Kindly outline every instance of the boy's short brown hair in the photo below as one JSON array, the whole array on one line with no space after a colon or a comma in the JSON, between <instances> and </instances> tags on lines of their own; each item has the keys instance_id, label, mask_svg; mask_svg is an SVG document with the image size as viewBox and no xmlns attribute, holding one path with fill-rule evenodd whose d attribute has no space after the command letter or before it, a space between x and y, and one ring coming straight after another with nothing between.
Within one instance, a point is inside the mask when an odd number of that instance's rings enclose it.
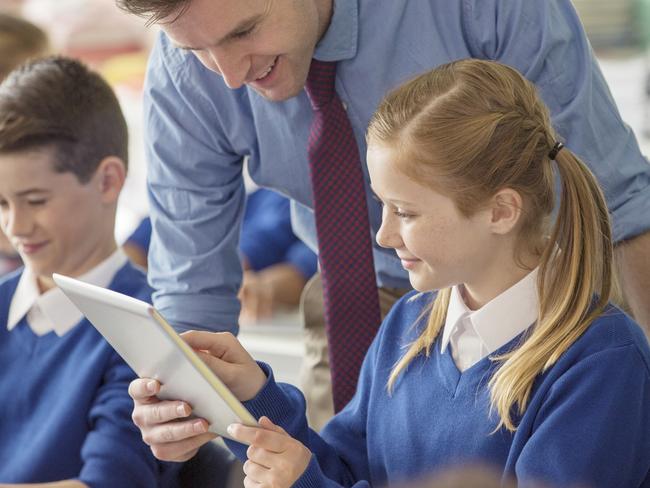
<instances>
[{"instance_id":1,"label":"boy's short brown hair","mask_svg":"<svg viewBox=\"0 0 650 488\"><path fill-rule=\"evenodd\" d=\"M109 156L119 157L127 166L128 160L128 140L127 125L113 90L97 73L91 71L78 61L64 57L49 57L29 62L12 72L0 86L0 154L46 148L52 148L55 155L55 170L59 172L70 172L76 175L80 182L85 183L90 179L103 159Z\"/></svg>"}]
</instances>

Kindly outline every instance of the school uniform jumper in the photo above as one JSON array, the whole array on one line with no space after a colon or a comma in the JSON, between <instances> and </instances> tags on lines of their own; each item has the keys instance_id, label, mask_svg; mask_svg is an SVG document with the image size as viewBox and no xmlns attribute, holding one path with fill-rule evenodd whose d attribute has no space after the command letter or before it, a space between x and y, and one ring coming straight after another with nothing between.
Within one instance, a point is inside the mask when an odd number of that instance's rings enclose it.
<instances>
[{"instance_id":1,"label":"school uniform jumper","mask_svg":"<svg viewBox=\"0 0 650 488\"><path fill-rule=\"evenodd\" d=\"M78 479L93 488L144 487L160 487L162 467L142 441L140 433L131 420L132 402L126 390L136 376L85 318L62 336L52 332L39 336L34 333L24 317L10 332L7 327L8 311L22 273L20 269L0 282L0 483L31 483ZM144 274L127 262L115 275L109 289L150 302L151 292Z\"/></svg>"},{"instance_id":2,"label":"school uniform jumper","mask_svg":"<svg viewBox=\"0 0 650 488\"><path fill-rule=\"evenodd\" d=\"M611 305L562 356L556 364L536 380L525 415L515 418L518 428L514 434L502 429L493 433L498 421L495 413L490 414L488 383L497 366L486 356L461 373L454 362L448 346L442 353L439 338L431 348L430 356L418 355L396 382L392 397L387 391L387 381L392 368L405 352L404 347L416 338L424 325L423 321L413 327L425 306L433 299L433 294L412 292L397 302L384 322L364 361L356 395L348 405L325 426L320 435L307 428L304 398L297 388L275 382L270 367L261 364L269 379L259 395L244 404L256 418L265 415L307 446L314 453L309 466L294 487L356 487L380 486L419 477L452 466L469 463L487 463L501 470L504 476L516 476L519 486L525 487L536 481L562 486L580 483L594 488L633 487L650 487L650 349L641 328L622 312ZM496 354L511 350L523 338L524 332L496 350ZM239 443L228 442L229 447L242 459L246 458L245 450Z\"/></svg>"}]
</instances>

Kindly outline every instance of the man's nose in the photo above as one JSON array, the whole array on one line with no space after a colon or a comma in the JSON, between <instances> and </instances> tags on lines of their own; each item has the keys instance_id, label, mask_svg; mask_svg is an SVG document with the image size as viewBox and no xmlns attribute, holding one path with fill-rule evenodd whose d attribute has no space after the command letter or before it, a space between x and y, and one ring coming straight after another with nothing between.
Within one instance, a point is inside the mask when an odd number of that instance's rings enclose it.
<instances>
[{"instance_id":1,"label":"man's nose","mask_svg":"<svg viewBox=\"0 0 650 488\"><path fill-rule=\"evenodd\" d=\"M231 89L236 89L241 87L247 80L251 66L250 57L239 53L231 49L215 48L209 48L206 53L209 58L210 64L209 68L223 76L226 85Z\"/></svg>"}]
</instances>

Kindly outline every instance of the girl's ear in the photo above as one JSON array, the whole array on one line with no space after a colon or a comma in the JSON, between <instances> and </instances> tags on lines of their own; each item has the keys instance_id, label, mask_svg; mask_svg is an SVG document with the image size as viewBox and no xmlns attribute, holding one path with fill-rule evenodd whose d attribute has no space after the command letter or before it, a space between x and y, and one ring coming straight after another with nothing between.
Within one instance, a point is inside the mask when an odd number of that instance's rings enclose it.
<instances>
[{"instance_id":1,"label":"girl's ear","mask_svg":"<svg viewBox=\"0 0 650 488\"><path fill-rule=\"evenodd\" d=\"M492 197L490 208L491 211L490 230L496 234L504 235L513 231L517 225L521 217L523 209L523 200L519 192L510 188L505 188L500 190Z\"/></svg>"}]
</instances>

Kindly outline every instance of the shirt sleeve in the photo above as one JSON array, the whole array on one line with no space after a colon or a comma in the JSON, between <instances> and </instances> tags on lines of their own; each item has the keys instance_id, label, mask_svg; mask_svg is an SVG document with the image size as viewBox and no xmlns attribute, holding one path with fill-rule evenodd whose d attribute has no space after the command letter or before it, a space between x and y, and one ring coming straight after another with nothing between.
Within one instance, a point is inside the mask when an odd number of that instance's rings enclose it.
<instances>
[{"instance_id":1,"label":"shirt sleeve","mask_svg":"<svg viewBox=\"0 0 650 488\"><path fill-rule=\"evenodd\" d=\"M115 353L111 352L109 363L102 383L99 387L91 409L88 414L89 432L83 444L81 451L83 466L78 479L93 488L112 488L120 486L136 486L141 488L158 487L163 466L153 456L148 446L143 443L140 432L130 419L133 403L127 392L129 383L135 378L134 373Z\"/></svg>"},{"instance_id":2,"label":"shirt sleeve","mask_svg":"<svg viewBox=\"0 0 650 488\"><path fill-rule=\"evenodd\" d=\"M616 241L628 239L645 232L650 228L650 166L641 153L632 130L622 120L587 39L577 14L569 0L524 1L516 0L463 0L464 28L474 56L478 58L498 60L517 69L536 85L550 110L555 128L568 147L588 165L603 188L612 217L613 234Z\"/></svg>"},{"instance_id":3,"label":"shirt sleeve","mask_svg":"<svg viewBox=\"0 0 650 488\"><path fill-rule=\"evenodd\" d=\"M551 387L536 415L532 433L523 448L515 467L517 480L536 480L548 482L555 486L573 486L582 485L600 488L620 486L640 486L644 484L650 464L650 377L648 366L635 344L629 344L595 353L582 360L564 373Z\"/></svg>"},{"instance_id":4,"label":"shirt sleeve","mask_svg":"<svg viewBox=\"0 0 650 488\"><path fill-rule=\"evenodd\" d=\"M230 99L220 92L216 74L213 91L192 81L193 76L206 78L206 74L191 71L201 69L193 59L176 59L179 54L161 34L150 58L144 96L144 111L145 141L148 163L147 181L153 232L149 257L149 282L155 290L154 304L176 329L199 329L238 332L239 302L236 297L242 274L238 248L241 219L245 205L245 193L242 175L242 157L231 149L223 128L228 123L231 128L242 121L220 119L231 112L241 92L233 93Z\"/></svg>"}]
</instances>

